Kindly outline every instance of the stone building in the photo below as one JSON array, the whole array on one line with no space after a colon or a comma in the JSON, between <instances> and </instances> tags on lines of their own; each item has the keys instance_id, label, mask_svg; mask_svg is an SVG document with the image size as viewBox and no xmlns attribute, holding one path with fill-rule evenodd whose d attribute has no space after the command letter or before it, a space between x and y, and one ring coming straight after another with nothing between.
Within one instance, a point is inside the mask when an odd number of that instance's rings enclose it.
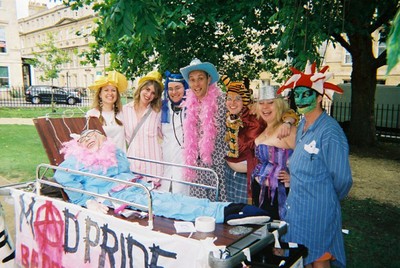
<instances>
[{"instance_id":1,"label":"stone building","mask_svg":"<svg viewBox=\"0 0 400 268\"><path fill-rule=\"evenodd\" d=\"M18 28L18 22L17 18L15 0L1 0L0 3L0 90L4 91L12 86L17 87L23 86L22 64L20 48L19 35L17 30Z\"/></svg>"},{"instance_id":2,"label":"stone building","mask_svg":"<svg viewBox=\"0 0 400 268\"><path fill-rule=\"evenodd\" d=\"M37 44L46 42L49 33L55 36L55 45L59 48L66 50L70 57L71 61L61 67L59 78L53 81L53 85L65 87L86 87L92 83L97 75L103 74L106 66L108 66L108 57L103 56L97 64L97 68L90 65L85 66L80 63L83 59L78 56L83 50L88 50L90 42L94 42L94 38L89 35L95 25L94 21L95 15L92 9L87 6L75 11L61 4L49 9L45 6L40 9L40 4L33 2L29 2L29 16L18 20L21 45L21 54L24 61L33 57L33 52L38 52ZM50 81L40 81L41 70L29 68L24 69L24 76L28 77L27 82L30 80L30 84L50 84Z\"/></svg>"}]
</instances>

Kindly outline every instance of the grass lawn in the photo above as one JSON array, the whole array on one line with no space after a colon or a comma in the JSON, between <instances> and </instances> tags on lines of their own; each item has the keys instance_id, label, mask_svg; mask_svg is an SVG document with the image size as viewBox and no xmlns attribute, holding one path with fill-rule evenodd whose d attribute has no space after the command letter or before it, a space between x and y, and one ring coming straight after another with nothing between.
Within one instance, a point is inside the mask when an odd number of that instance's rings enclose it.
<instances>
[{"instance_id":1,"label":"grass lawn","mask_svg":"<svg viewBox=\"0 0 400 268\"><path fill-rule=\"evenodd\" d=\"M349 234L344 236L347 261L347 268L354 268L364 267L373 268L382 268L380 267L391 268L400 267L399 246L400 228L396 225L400 223L400 207L380 203L371 199L365 199L361 200L352 198L348 198L342 202L343 224L343 228L350 230Z\"/></svg>"},{"instance_id":2,"label":"grass lawn","mask_svg":"<svg viewBox=\"0 0 400 268\"><path fill-rule=\"evenodd\" d=\"M0 176L17 182L31 180L35 178L36 166L41 163L49 163L49 162L41 141L35 127L28 125L0 125L0 146L1 150L0 159Z\"/></svg>"},{"instance_id":3,"label":"grass lawn","mask_svg":"<svg viewBox=\"0 0 400 268\"><path fill-rule=\"evenodd\" d=\"M31 107L23 108L19 108L21 107L16 108L0 107L0 118L35 118L37 117L44 116L47 114L53 114L52 111L51 107L41 107L29 108ZM67 107L57 107L56 110L56 114L61 114L64 112L71 112L80 114L80 113L84 114L90 108L86 107L73 107L75 108Z\"/></svg>"}]
</instances>

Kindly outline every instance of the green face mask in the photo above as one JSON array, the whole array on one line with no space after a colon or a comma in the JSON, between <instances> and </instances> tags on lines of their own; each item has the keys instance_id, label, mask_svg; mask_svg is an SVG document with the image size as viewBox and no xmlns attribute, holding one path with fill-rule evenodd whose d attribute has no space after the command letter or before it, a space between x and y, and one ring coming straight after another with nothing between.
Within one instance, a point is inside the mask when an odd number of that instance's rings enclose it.
<instances>
[{"instance_id":1,"label":"green face mask","mask_svg":"<svg viewBox=\"0 0 400 268\"><path fill-rule=\"evenodd\" d=\"M296 87L294 90L294 97L297 108L299 113L304 114L310 112L316 108L317 104L317 96L316 92L312 89L305 87Z\"/></svg>"}]
</instances>

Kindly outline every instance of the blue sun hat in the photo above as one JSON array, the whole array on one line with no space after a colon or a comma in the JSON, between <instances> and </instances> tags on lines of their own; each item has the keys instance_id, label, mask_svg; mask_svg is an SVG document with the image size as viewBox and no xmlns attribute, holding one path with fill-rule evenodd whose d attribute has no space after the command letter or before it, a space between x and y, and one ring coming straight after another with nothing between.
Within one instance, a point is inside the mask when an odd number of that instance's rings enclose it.
<instances>
[{"instance_id":1,"label":"blue sun hat","mask_svg":"<svg viewBox=\"0 0 400 268\"><path fill-rule=\"evenodd\" d=\"M203 71L210 75L211 76L211 80L210 84L212 84L218 81L219 79L219 75L216 68L212 63L206 62L202 62L198 59L196 58L191 61L189 65L180 69L180 71L182 75L187 82L189 81L189 76L190 72L198 70Z\"/></svg>"},{"instance_id":2,"label":"blue sun hat","mask_svg":"<svg viewBox=\"0 0 400 268\"><path fill-rule=\"evenodd\" d=\"M164 93L164 97L162 103L161 118L161 122L164 123L170 123L169 112L169 106L168 108L169 102L170 102L172 106L178 106L182 103L181 102L185 100L186 96L186 91L189 87L187 83L181 74L173 74L166 70L165 74ZM184 88L184 94L182 99L178 102L173 102L170 98L168 92L168 83L171 82L179 82L183 84Z\"/></svg>"}]
</instances>

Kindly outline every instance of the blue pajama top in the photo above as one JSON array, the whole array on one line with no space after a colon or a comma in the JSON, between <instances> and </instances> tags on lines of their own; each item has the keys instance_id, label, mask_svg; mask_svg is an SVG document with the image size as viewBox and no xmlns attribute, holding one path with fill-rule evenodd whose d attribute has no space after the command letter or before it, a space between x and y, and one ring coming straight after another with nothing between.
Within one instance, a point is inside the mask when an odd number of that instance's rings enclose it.
<instances>
[{"instance_id":1,"label":"blue pajama top","mask_svg":"<svg viewBox=\"0 0 400 268\"><path fill-rule=\"evenodd\" d=\"M215 218L217 223L224 223L224 208L231 203L225 202L211 202L210 200L187 196L180 194L172 194L168 192L161 192L151 191L152 199L153 211L155 215L187 221L193 221L200 216L210 216ZM118 191L111 191L114 187L118 186L118 183L103 180L87 176L79 175L61 170L56 170L54 177L57 182L66 187L82 189L87 191L111 196L116 198L147 206L147 195L143 189L138 187L128 187ZM130 164L125 154L118 148L116 154L118 166L109 167L107 170L101 169L86 168L82 163L77 163L77 159L73 156L69 157L59 165L62 167L105 176L126 181L133 179L136 175L130 171ZM95 197L84 194L71 191L66 191L70 202L82 206L86 206L86 201ZM144 181L140 180L136 182L147 185L149 184Z\"/></svg>"},{"instance_id":2,"label":"blue pajama top","mask_svg":"<svg viewBox=\"0 0 400 268\"><path fill-rule=\"evenodd\" d=\"M346 197L352 185L352 178L349 160L349 150L346 137L338 123L330 116L323 112L304 134L303 131L306 118L302 119L297 130L296 145L289 166L291 175L290 190L286 204L287 212L285 220L289 225L287 234L283 237L284 241L302 244L308 248L308 255L305 259L305 265L313 262L327 252L331 253L336 259L335 264L345 268L346 261L342 231L342 226L340 200Z\"/></svg>"}]
</instances>

